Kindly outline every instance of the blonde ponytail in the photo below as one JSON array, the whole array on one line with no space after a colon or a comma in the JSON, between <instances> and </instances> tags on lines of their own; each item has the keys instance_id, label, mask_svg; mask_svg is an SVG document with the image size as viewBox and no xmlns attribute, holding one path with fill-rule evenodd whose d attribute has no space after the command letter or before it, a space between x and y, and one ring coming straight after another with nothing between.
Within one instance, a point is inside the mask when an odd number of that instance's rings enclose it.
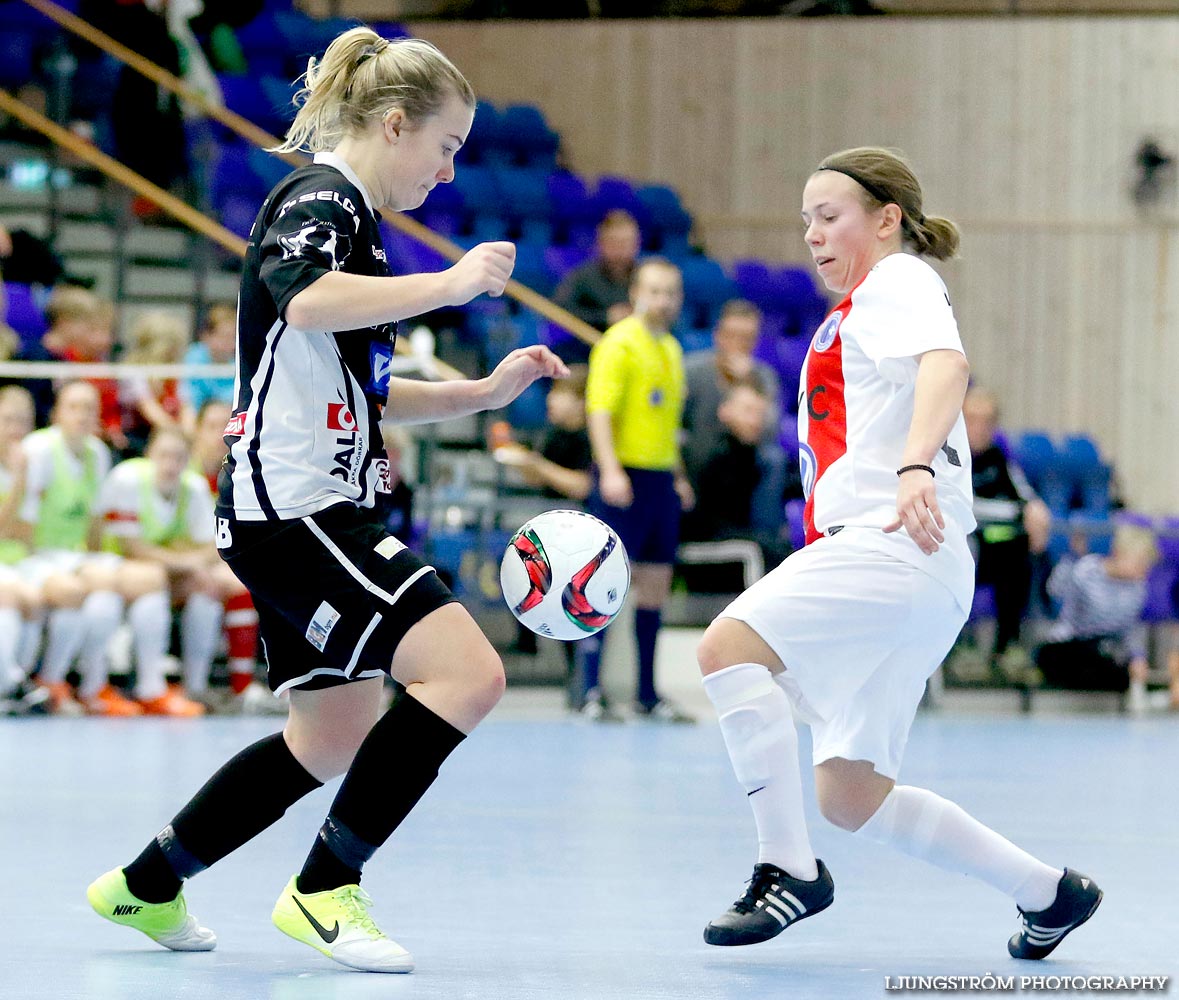
<instances>
[{"instance_id":1,"label":"blonde ponytail","mask_svg":"<svg viewBox=\"0 0 1179 1000\"><path fill-rule=\"evenodd\" d=\"M347 135L361 133L371 122L380 121L394 108L400 108L410 122L418 122L437 112L452 93L471 107L475 105L473 88L449 59L428 42L411 38L388 41L367 27L357 27L340 34L328 47L321 59L310 58L302 86L294 98L299 109L283 143L271 151L282 152L304 149L315 152L334 148Z\"/></svg>"}]
</instances>

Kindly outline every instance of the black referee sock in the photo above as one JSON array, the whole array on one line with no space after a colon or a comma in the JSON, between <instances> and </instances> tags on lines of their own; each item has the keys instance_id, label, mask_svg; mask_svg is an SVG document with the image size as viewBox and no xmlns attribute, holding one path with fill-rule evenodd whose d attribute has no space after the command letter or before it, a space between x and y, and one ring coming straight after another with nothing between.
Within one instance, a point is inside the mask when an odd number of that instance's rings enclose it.
<instances>
[{"instance_id":1,"label":"black referee sock","mask_svg":"<svg viewBox=\"0 0 1179 1000\"><path fill-rule=\"evenodd\" d=\"M409 694L403 694L366 736L340 788L296 883L301 893L320 892L359 882L361 868L402 822L436 778L439 767L466 736Z\"/></svg>"},{"instance_id":2,"label":"black referee sock","mask_svg":"<svg viewBox=\"0 0 1179 1000\"><path fill-rule=\"evenodd\" d=\"M159 903L175 899L183 880L211 866L277 821L289 806L323 784L308 773L289 750L280 732L249 746L221 767L132 863L124 869L129 890L144 902Z\"/></svg>"}]
</instances>

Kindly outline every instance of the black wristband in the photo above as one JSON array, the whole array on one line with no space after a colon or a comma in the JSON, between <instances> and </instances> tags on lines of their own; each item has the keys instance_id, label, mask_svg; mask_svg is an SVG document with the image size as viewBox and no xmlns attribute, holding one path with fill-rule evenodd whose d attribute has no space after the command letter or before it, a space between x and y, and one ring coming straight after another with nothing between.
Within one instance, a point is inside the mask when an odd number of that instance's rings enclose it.
<instances>
[{"instance_id":1,"label":"black wristband","mask_svg":"<svg viewBox=\"0 0 1179 1000\"><path fill-rule=\"evenodd\" d=\"M905 473L911 471L920 470L928 472L933 477L935 477L935 473L933 468L927 465L921 464L913 464L904 466L897 470L897 475L900 476Z\"/></svg>"}]
</instances>

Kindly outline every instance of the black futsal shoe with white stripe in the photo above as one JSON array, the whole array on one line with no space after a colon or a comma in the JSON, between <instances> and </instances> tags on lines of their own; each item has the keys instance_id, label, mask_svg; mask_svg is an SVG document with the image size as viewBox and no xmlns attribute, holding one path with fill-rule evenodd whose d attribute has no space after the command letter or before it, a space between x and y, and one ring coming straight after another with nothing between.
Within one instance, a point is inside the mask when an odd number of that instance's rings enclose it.
<instances>
[{"instance_id":1,"label":"black futsal shoe with white stripe","mask_svg":"<svg viewBox=\"0 0 1179 1000\"><path fill-rule=\"evenodd\" d=\"M1050 907L1040 911L1025 911L1020 908L1021 928L1008 942L1009 953L1015 958L1035 960L1044 958L1056 948L1066 935L1089 919L1101 903L1104 894L1091 878L1066 868L1058 885L1056 897Z\"/></svg>"},{"instance_id":2,"label":"black futsal shoe with white stripe","mask_svg":"<svg viewBox=\"0 0 1179 1000\"><path fill-rule=\"evenodd\" d=\"M818 877L810 882L792 877L776 866L764 863L755 864L746 892L730 909L707 925L704 932L705 943L719 946L733 946L754 944L771 939L789 926L830 906L835 895L832 877L822 861L817 859Z\"/></svg>"}]
</instances>

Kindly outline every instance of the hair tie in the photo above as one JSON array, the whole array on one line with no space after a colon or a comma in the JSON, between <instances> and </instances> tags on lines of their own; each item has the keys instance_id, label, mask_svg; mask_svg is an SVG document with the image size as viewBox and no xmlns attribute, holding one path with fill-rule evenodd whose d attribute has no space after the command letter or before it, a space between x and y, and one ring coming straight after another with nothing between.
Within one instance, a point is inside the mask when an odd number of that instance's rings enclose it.
<instances>
[{"instance_id":1,"label":"hair tie","mask_svg":"<svg viewBox=\"0 0 1179 1000\"><path fill-rule=\"evenodd\" d=\"M380 55L390 44L388 40L380 37L379 39L366 47L361 53L356 64L357 69L365 62L372 57Z\"/></svg>"}]
</instances>

